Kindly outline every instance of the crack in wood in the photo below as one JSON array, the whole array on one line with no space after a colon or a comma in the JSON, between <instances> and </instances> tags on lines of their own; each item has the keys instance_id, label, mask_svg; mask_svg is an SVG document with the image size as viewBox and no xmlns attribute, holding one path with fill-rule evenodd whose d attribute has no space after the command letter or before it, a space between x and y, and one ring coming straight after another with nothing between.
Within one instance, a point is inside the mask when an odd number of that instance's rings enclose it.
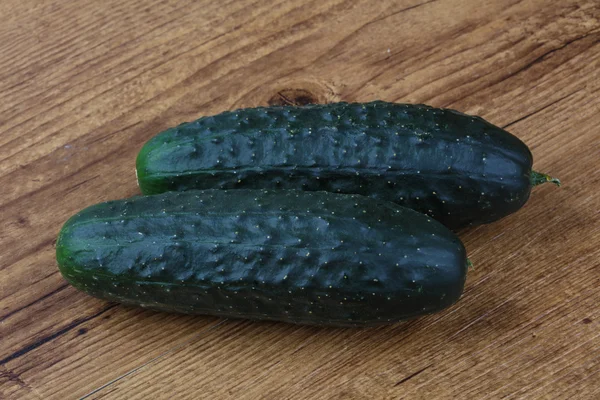
<instances>
[{"instance_id":1,"label":"crack in wood","mask_svg":"<svg viewBox=\"0 0 600 400\"><path fill-rule=\"evenodd\" d=\"M462 96L461 97L443 105L443 107L448 107L484 89L492 87L506 81L515 76L529 69L537 63L545 61L548 55L561 50L578 41L587 38L587 37L600 32L600 30L592 30L583 35L569 41L560 46L546 52L517 70L492 81L484 87L477 89ZM588 50L588 47L581 52L576 53L568 59L571 59ZM442 95L450 91L448 90L438 95ZM598 42L596 41L589 47L592 47ZM479 78L483 78L491 73L489 73ZM457 89L455 88L449 90Z\"/></svg>"},{"instance_id":2,"label":"crack in wood","mask_svg":"<svg viewBox=\"0 0 600 400\"><path fill-rule=\"evenodd\" d=\"M539 113L544 110L562 101L583 90L583 88L581 88L552 102L538 109L519 118L501 127L502 129L506 129L511 126L528 118Z\"/></svg>"},{"instance_id":3,"label":"crack in wood","mask_svg":"<svg viewBox=\"0 0 600 400\"><path fill-rule=\"evenodd\" d=\"M394 386L395 387L396 387L406 382L422 373L431 367L434 364L431 364L411 374L397 382Z\"/></svg>"},{"instance_id":4,"label":"crack in wood","mask_svg":"<svg viewBox=\"0 0 600 400\"><path fill-rule=\"evenodd\" d=\"M8 381L16 383L16 384L22 388L25 388L30 389L30 387L26 382L21 379L19 375L8 369L4 368L0 369L0 380L5 379Z\"/></svg>"},{"instance_id":5,"label":"crack in wood","mask_svg":"<svg viewBox=\"0 0 600 400\"><path fill-rule=\"evenodd\" d=\"M51 334L47 335L24 347L14 352L1 360L0 361L0 365L4 365L11 361L16 359L45 344L54 340L80 325L97 317L109 310L117 306L117 304L111 304L100 311L88 317L76 319L65 327Z\"/></svg>"},{"instance_id":6,"label":"crack in wood","mask_svg":"<svg viewBox=\"0 0 600 400\"><path fill-rule=\"evenodd\" d=\"M0 324L5 320L11 316L36 304L60 292L69 286L69 284L64 284L46 294L27 304L21 307L9 312L1 317L0 318Z\"/></svg>"},{"instance_id":7,"label":"crack in wood","mask_svg":"<svg viewBox=\"0 0 600 400\"><path fill-rule=\"evenodd\" d=\"M538 63L542 61L552 54L563 49L568 46L576 42L584 39L593 34L600 32L597 30L593 30L574 38L566 42L559 46L549 50L536 58L509 76L516 75L529 69Z\"/></svg>"},{"instance_id":8,"label":"crack in wood","mask_svg":"<svg viewBox=\"0 0 600 400\"><path fill-rule=\"evenodd\" d=\"M101 176L99 175L95 175L91 177L75 184L69 188L65 191L65 195L68 194L72 193L74 191L78 188L87 183Z\"/></svg>"}]
</instances>

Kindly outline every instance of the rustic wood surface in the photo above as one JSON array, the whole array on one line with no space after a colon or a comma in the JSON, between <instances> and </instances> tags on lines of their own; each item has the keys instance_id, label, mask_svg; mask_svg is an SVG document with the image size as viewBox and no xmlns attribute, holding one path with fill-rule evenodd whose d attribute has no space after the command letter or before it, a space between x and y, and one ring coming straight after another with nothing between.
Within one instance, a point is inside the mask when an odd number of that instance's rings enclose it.
<instances>
[{"instance_id":1,"label":"rustic wood surface","mask_svg":"<svg viewBox=\"0 0 600 400\"><path fill-rule=\"evenodd\" d=\"M346 0L282 1L102 0L3 0L0 4L0 399L151 399L155 398L236 399L600 399L600 5L598 0L412 0L386 1ZM144 142L163 129L200 116L240 107L266 104L376 100L429 103L479 115L515 133L533 149L535 168L561 178L563 187L537 186L523 210L496 223L460 232L476 268L470 272L462 301L444 312L401 324L373 329L326 329L157 313L103 302L76 291L61 278L54 259L54 242L61 225L69 216L92 203L139 194L134 175L134 158Z\"/></svg>"}]
</instances>

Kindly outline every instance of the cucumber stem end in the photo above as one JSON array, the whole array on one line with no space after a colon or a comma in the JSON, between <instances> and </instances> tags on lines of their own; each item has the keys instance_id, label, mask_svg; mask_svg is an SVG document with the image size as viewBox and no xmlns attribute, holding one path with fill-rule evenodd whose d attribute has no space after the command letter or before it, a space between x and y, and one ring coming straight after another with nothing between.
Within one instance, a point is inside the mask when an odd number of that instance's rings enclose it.
<instances>
[{"instance_id":1,"label":"cucumber stem end","mask_svg":"<svg viewBox=\"0 0 600 400\"><path fill-rule=\"evenodd\" d=\"M546 174L534 171L532 171L531 174L530 179L533 187L544 183L551 182L558 186L562 186L561 185L560 179L554 178Z\"/></svg>"}]
</instances>

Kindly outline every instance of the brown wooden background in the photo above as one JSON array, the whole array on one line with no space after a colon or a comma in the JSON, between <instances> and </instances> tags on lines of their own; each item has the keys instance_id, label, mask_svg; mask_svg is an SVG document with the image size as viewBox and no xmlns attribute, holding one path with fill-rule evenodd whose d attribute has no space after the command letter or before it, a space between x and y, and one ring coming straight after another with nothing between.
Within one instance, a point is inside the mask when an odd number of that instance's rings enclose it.
<instances>
[{"instance_id":1,"label":"brown wooden background","mask_svg":"<svg viewBox=\"0 0 600 400\"><path fill-rule=\"evenodd\" d=\"M600 7L598 0L422 0L378 1L352 0L274 1L111 0L1 0L0 7L0 399L67 399L80 397L130 399L173 398L214 399L600 399ZM495 224L460 232L476 268L470 272L463 300L447 311L403 324L367 330L313 328L156 313L102 302L75 291L61 278L54 261L54 241L62 223L77 210L97 202L137 194L133 159L144 141L165 128L204 115L244 106L315 101L373 101L422 102L477 114L515 133L533 149L535 168L561 178L564 186L538 186L523 210Z\"/></svg>"}]
</instances>

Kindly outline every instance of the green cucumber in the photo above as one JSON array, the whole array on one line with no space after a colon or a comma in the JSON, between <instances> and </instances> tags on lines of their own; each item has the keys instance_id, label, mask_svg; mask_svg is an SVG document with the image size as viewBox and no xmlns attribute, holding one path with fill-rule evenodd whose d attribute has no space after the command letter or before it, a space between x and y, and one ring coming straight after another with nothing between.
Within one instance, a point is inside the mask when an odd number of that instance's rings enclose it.
<instances>
[{"instance_id":1,"label":"green cucumber","mask_svg":"<svg viewBox=\"0 0 600 400\"><path fill-rule=\"evenodd\" d=\"M518 210L527 202L532 185L549 181L546 176L532 171L532 155L527 146L516 137L478 117L466 115L453 110L433 108L425 105L398 104L377 101L369 103L339 103L298 107L278 107L242 109L202 118L164 131L147 142L137 156L136 171L142 193L148 194L195 189L289 189L359 194L397 203L429 215L453 229L495 221Z\"/></svg>"},{"instance_id":2,"label":"green cucumber","mask_svg":"<svg viewBox=\"0 0 600 400\"><path fill-rule=\"evenodd\" d=\"M374 200L363 196L291 190L208 190L166 193L107 202L88 207L68 220L60 231L56 248L57 261L62 275L75 287L93 296L111 301L165 311L335 326L368 326L394 322L442 310L457 301L461 296L468 266L464 246L455 234L430 217L392 203Z\"/></svg>"}]
</instances>

